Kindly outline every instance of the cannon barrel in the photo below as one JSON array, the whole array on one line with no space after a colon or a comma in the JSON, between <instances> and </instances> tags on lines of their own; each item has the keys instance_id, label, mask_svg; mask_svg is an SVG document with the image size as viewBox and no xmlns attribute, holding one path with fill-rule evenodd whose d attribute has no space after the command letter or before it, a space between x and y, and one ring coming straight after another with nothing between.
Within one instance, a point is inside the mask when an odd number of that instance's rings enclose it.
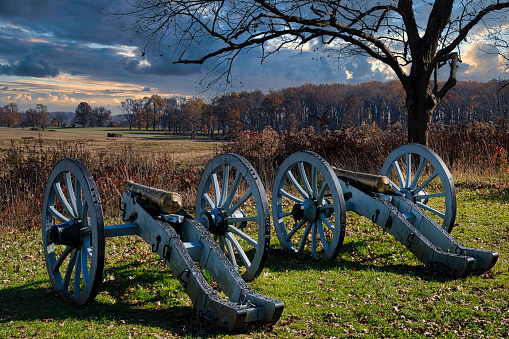
<instances>
[{"instance_id":1,"label":"cannon barrel","mask_svg":"<svg viewBox=\"0 0 509 339\"><path fill-rule=\"evenodd\" d=\"M333 166L332 167L337 177L343 177L352 180L377 192L378 193L385 193L393 188L392 187L389 179L385 176L376 175L350 171L337 168Z\"/></svg>"},{"instance_id":2,"label":"cannon barrel","mask_svg":"<svg viewBox=\"0 0 509 339\"><path fill-rule=\"evenodd\" d=\"M154 188L136 183L130 180L126 180L121 186L122 191L131 190L135 192L141 196L144 201L153 206L158 208L167 213L175 213L179 211L182 207L182 200L181 196L177 193Z\"/></svg>"}]
</instances>

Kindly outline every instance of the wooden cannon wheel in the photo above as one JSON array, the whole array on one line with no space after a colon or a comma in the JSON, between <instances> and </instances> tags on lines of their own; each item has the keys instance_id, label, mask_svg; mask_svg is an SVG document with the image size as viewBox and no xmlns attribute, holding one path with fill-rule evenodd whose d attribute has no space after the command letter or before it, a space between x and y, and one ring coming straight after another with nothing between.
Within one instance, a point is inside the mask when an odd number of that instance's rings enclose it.
<instances>
[{"instance_id":1,"label":"wooden cannon wheel","mask_svg":"<svg viewBox=\"0 0 509 339\"><path fill-rule=\"evenodd\" d=\"M382 167L380 174L388 177L395 192L404 196L415 203L448 232L450 233L454 226L456 214L456 200L455 187L450 173L442 159L432 150L424 145L416 144L407 144L396 149L389 154Z\"/></svg>"},{"instance_id":2,"label":"wooden cannon wheel","mask_svg":"<svg viewBox=\"0 0 509 339\"><path fill-rule=\"evenodd\" d=\"M104 223L101 203L96 185L90 172L81 161L71 158L66 158L61 160L56 164L49 177L45 191L42 214L42 237L45 260L52 287L78 304L82 305L94 299L100 287L102 281L105 255L105 244Z\"/></svg>"},{"instance_id":3,"label":"wooden cannon wheel","mask_svg":"<svg viewBox=\"0 0 509 339\"><path fill-rule=\"evenodd\" d=\"M345 202L339 181L330 165L316 153L308 151L301 151L291 155L282 163L277 172L272 195L272 209L273 219L279 241L283 248L292 251L302 253L308 244L309 237L311 234L311 254L315 259L320 256L326 260L332 260L337 257L343 242L345 233L346 213Z\"/></svg>"},{"instance_id":4,"label":"wooden cannon wheel","mask_svg":"<svg viewBox=\"0 0 509 339\"><path fill-rule=\"evenodd\" d=\"M203 172L198 188L196 200L196 218L200 218L230 261L239 268L239 273L245 281L250 281L260 274L264 267L268 254L270 242L270 213L266 193L262 183L257 173L250 163L240 155L231 153L220 155L211 160Z\"/></svg>"}]
</instances>

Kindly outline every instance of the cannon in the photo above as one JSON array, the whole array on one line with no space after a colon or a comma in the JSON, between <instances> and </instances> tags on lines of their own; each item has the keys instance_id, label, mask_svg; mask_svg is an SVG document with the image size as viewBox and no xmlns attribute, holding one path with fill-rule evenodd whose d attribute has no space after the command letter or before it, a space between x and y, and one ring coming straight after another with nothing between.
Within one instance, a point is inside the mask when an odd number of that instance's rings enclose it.
<instances>
[{"instance_id":1,"label":"cannon","mask_svg":"<svg viewBox=\"0 0 509 339\"><path fill-rule=\"evenodd\" d=\"M93 300L99 291L103 278L105 255L105 238L132 235L140 236L172 271L183 287L199 314L232 331L242 328L246 323L255 322L275 323L281 315L284 307L283 302L257 293L245 282L254 279L261 271L266 261L270 239L270 214L266 194L256 171L243 157L233 154L224 154L216 157L207 165L199 183L196 204L196 220L182 209L182 200L178 194L149 187L127 181L122 185L121 218L124 223L119 225L104 225L100 196L91 173L83 163L73 158L66 158L59 161L52 170L45 191L42 214L42 241L47 270L53 288L77 304L83 305ZM225 296L223 297L207 283L199 267L208 272Z\"/></svg>"},{"instance_id":2,"label":"cannon","mask_svg":"<svg viewBox=\"0 0 509 339\"><path fill-rule=\"evenodd\" d=\"M466 247L450 235L455 223L456 209L456 199L454 183L446 166L437 154L427 147L419 144L408 144L395 149L385 160L379 175L365 174L334 168L318 154L308 151L296 152L283 161L276 175L272 195L272 215L278 239L282 247L289 251L301 253L310 245L312 258L332 260L338 256L345 237L346 212L351 211L370 219L404 245L429 269L442 275L460 277L473 273L480 274L490 269L498 259L497 252Z\"/></svg>"}]
</instances>

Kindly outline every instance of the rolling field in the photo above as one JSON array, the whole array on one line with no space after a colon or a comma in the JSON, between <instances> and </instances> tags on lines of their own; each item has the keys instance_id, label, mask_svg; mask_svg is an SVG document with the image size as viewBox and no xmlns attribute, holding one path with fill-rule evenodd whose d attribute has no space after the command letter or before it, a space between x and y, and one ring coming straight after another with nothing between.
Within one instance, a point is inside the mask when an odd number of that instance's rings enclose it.
<instances>
[{"instance_id":1,"label":"rolling field","mask_svg":"<svg viewBox=\"0 0 509 339\"><path fill-rule=\"evenodd\" d=\"M0 127L0 150L8 148L13 140L33 146L46 148L54 147L59 141L75 143L94 151L104 152L116 147L127 144L137 150L155 153L166 153L172 155L172 160L182 164L202 166L206 164L220 146L221 142L212 141L208 138L197 136L193 141L187 136L176 136L160 131L131 130L120 128L59 128L33 131L28 129ZM123 136L116 138L107 137L107 133L119 133ZM44 140L40 144L38 140Z\"/></svg>"},{"instance_id":2,"label":"rolling field","mask_svg":"<svg viewBox=\"0 0 509 339\"><path fill-rule=\"evenodd\" d=\"M238 333L227 333L203 319L199 319L180 283L151 251L150 246L135 236L107 239L104 279L101 289L94 302L84 307L78 307L61 298L52 290L44 262L40 232L39 209L30 220L22 219L16 206L9 206L11 219L18 220L18 227L10 227L0 232L0 338L131 338L195 338L200 337L267 338L503 338L509 335L509 184L488 178L467 180L453 173L456 185L458 211L453 236L467 246L497 251L500 259L491 270L483 274L454 279L431 273L402 245L367 219L348 212L345 240L338 258L330 262L312 259L308 248L302 256L287 255L281 249L273 228L268 262L260 276L250 284L255 291L283 301L286 307L280 320L273 326L263 325L249 326ZM127 131L122 138L106 138L107 130L80 129L80 133L18 130L0 128L0 156L4 157L12 153L11 139L15 139L16 151L27 155L44 153L61 154L60 147L75 148L82 154L91 154L90 162L96 171L102 200L110 200L109 182L121 182L123 173L116 170L105 170L100 159L122 168L121 158L129 152L135 161L146 161L152 167L162 165L184 170L193 163L198 167L195 175L221 148L221 143L187 139L163 140L149 132L142 137L127 136ZM176 184L168 181L183 178L181 171L169 175L164 171L149 172L157 186ZM120 223L117 200L111 199L105 224ZM188 188L187 210L194 215L193 197L194 175ZM172 159L162 163L159 157ZM273 187L265 187L268 193Z\"/></svg>"}]
</instances>

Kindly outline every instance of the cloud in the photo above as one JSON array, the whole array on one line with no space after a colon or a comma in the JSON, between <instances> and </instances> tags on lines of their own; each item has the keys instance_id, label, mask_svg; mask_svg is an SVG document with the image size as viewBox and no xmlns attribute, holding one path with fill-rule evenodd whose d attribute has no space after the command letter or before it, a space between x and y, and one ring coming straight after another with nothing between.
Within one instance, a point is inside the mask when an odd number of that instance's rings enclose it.
<instances>
[{"instance_id":1,"label":"cloud","mask_svg":"<svg viewBox=\"0 0 509 339\"><path fill-rule=\"evenodd\" d=\"M151 88L149 87L145 87L140 91L143 92L151 92Z\"/></svg>"},{"instance_id":2,"label":"cloud","mask_svg":"<svg viewBox=\"0 0 509 339\"><path fill-rule=\"evenodd\" d=\"M492 79L500 77L504 78L508 76L504 72L507 64L507 60L503 59L500 55L496 47L488 43L482 42L476 42L463 49L462 54L462 63L457 64L459 67L457 75L458 79L463 80L485 81L490 78ZM447 72L441 71L448 74L449 69L447 66Z\"/></svg>"},{"instance_id":3,"label":"cloud","mask_svg":"<svg viewBox=\"0 0 509 339\"><path fill-rule=\"evenodd\" d=\"M32 102L32 97L31 95L23 94L17 94L15 95L9 95L4 97L0 97L0 102L16 102L27 103Z\"/></svg>"},{"instance_id":4,"label":"cloud","mask_svg":"<svg viewBox=\"0 0 509 339\"><path fill-rule=\"evenodd\" d=\"M20 61L16 62L11 61L9 64L0 65L0 74L8 75L23 76L43 78L46 77L55 77L59 75L59 71L58 67L53 67L49 65L46 61L42 59L40 53L37 51L35 51L30 54L25 55Z\"/></svg>"}]
</instances>

